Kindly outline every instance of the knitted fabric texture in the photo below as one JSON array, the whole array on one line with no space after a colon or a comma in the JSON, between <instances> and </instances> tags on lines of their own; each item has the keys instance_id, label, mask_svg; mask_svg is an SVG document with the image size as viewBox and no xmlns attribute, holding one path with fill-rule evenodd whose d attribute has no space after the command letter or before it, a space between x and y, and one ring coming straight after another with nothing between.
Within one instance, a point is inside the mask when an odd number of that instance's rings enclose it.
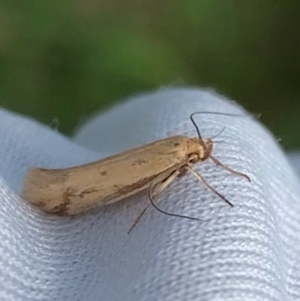
<instances>
[{"instance_id":1,"label":"knitted fabric texture","mask_svg":"<svg viewBox=\"0 0 300 301\"><path fill-rule=\"evenodd\" d=\"M22 179L29 166L60 168L86 163L155 140L179 134L195 137L196 132L188 116L195 111L213 111L245 114L244 110L233 102L209 90L179 89L163 89L153 93L133 97L102 114L98 114L79 128L72 139L65 137L54 130L29 119L4 110L0 111L0 301L54 300L58 301L85 300L124 301L225 300L229 301L266 300L279 301L300 300L300 187L299 182L300 160L297 152L289 159L271 134L255 118L212 115L196 115L196 121L204 138L213 137L226 127L222 134L215 138L213 154L224 164L251 177L251 182L230 173L208 161L194 167L215 189L235 205L232 209L190 174L178 179L159 196L159 206L167 211L202 218L203 222L165 216L151 207L129 236L127 232L140 210L148 201L146 192L117 203L98 209L76 218L66 218L47 215L32 207L18 196L22 186Z\"/></svg>"}]
</instances>

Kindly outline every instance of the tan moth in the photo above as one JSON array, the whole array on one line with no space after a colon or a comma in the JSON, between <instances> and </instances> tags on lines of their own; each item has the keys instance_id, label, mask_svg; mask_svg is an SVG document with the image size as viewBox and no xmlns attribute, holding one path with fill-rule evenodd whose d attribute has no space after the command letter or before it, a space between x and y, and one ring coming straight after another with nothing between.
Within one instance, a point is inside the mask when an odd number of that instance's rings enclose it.
<instances>
[{"instance_id":1,"label":"tan moth","mask_svg":"<svg viewBox=\"0 0 300 301\"><path fill-rule=\"evenodd\" d=\"M203 111L193 113L190 118L198 133L198 137L191 138L183 135L174 136L149 143L103 159L90 163L78 166L62 169L31 168L25 175L21 197L47 213L64 216L81 214L96 207L112 204L147 189L149 193L150 202L141 212L135 221L131 229L135 226L147 208L150 203L158 210L168 215L200 220L196 218L165 212L154 203L153 198L158 196L176 178L182 176L189 171L229 205L233 206L227 199L210 186L200 174L192 169L193 165L210 159L217 165L236 175L242 176L251 181L248 176L225 166L212 155L213 145L212 139L203 139L193 117L197 114L214 114L232 116L244 116L242 115Z\"/></svg>"}]
</instances>

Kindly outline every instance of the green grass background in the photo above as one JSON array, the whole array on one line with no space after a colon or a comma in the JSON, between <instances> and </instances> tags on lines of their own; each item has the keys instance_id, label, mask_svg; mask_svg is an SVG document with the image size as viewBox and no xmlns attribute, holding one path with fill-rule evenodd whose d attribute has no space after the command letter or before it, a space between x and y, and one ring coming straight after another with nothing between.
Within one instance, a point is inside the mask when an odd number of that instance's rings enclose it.
<instances>
[{"instance_id":1,"label":"green grass background","mask_svg":"<svg viewBox=\"0 0 300 301\"><path fill-rule=\"evenodd\" d=\"M31 116L49 125L55 120L59 121L59 131L69 135L82 119L99 110L111 105L127 96L159 87L163 85L177 84L195 85L213 88L242 104L249 111L262 113L262 120L272 131L276 137L281 137L283 146L288 149L300 147L299 121L300 117L300 59L299 20L300 0L253 0L249 1L229 0L72 0L33 1L29 0L0 0L0 106Z\"/></svg>"}]
</instances>

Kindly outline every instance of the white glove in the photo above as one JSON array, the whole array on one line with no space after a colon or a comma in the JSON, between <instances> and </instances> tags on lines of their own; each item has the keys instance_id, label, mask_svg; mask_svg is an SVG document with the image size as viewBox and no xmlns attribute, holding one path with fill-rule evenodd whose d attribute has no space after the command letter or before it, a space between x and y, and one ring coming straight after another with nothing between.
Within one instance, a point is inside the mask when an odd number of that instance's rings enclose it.
<instances>
[{"instance_id":1,"label":"white glove","mask_svg":"<svg viewBox=\"0 0 300 301\"><path fill-rule=\"evenodd\" d=\"M21 190L23 176L30 166L54 168L82 164L152 141L178 134L196 136L196 131L189 119L190 114L196 111L213 111L231 113L245 113L241 108L227 99L207 90L189 89L165 89L155 93L137 96L101 115L96 116L79 129L73 141L34 121L3 110L0 113L0 301L52 300L157 301L234 300L238 301L257 300L300 300L300 190L299 179L275 139L254 118L213 115L197 115L196 120L204 138L212 137L225 127L225 131L216 138L213 154L224 164L249 176L252 182L233 175L209 161L194 167L215 189L235 205L232 209L190 174L178 179L159 196L159 206L166 211L206 219L205 223L162 215L151 206L129 236L127 232L140 210L148 201L146 193L72 219L47 215L32 207L18 196ZM300 157L294 154L291 161L300 174Z\"/></svg>"}]
</instances>

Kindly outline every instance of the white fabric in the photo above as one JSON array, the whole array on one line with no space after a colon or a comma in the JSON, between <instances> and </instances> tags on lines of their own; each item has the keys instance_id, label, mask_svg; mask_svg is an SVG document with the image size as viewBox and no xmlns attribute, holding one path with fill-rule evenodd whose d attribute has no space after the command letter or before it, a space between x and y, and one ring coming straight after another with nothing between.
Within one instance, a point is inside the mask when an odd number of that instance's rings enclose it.
<instances>
[{"instance_id":1,"label":"white fabric","mask_svg":"<svg viewBox=\"0 0 300 301\"><path fill-rule=\"evenodd\" d=\"M226 125L225 131L215 139L223 142L215 143L214 154L223 163L250 176L253 182L232 175L210 162L196 165L195 169L202 173L208 182L235 205L232 209L189 174L177 180L159 197L160 207L172 212L203 218L206 222L197 222L163 215L151 207L130 235L126 232L140 210L148 200L146 194L142 194L83 216L71 219L46 215L31 207L18 197L24 173L29 166L65 167L91 161L147 142L177 134L196 136L195 130L189 119L191 112L204 110L235 113L244 112L238 105L208 90L179 89L163 89L154 93L136 96L100 115L95 116L79 129L73 140L64 137L57 132L34 121L4 110L0 110L0 296L0 300L84 300L127 301L188 300L280 300L300 300L300 190L299 179L279 145L265 128L253 118L201 115L195 117L204 137L213 137ZM296 170L300 171L300 158L293 154L292 162Z\"/></svg>"}]
</instances>

